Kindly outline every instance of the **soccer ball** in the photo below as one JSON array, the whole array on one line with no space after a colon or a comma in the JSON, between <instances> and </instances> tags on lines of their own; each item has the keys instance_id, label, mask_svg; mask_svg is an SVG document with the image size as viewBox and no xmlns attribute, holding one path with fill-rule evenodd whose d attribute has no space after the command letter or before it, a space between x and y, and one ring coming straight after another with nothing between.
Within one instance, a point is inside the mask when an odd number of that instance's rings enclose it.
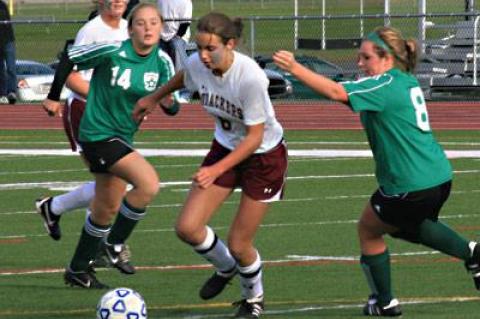
<instances>
[{"instance_id":1,"label":"soccer ball","mask_svg":"<svg viewBox=\"0 0 480 319\"><path fill-rule=\"evenodd\" d=\"M147 318L147 312L146 305L142 296L137 292L129 288L116 288L105 293L101 298L97 305L97 319L143 319Z\"/></svg>"}]
</instances>

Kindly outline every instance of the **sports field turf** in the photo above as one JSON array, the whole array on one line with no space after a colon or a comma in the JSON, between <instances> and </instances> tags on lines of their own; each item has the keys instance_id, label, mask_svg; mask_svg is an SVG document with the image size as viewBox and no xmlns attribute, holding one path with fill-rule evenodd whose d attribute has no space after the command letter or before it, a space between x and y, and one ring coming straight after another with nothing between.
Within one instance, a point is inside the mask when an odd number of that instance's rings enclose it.
<instances>
[{"instance_id":1,"label":"sports field turf","mask_svg":"<svg viewBox=\"0 0 480 319\"><path fill-rule=\"evenodd\" d=\"M367 199L375 188L372 158L325 158L291 157L285 200L273 205L258 234L256 243L265 262L264 277L266 300L265 318L359 318L368 290L358 262L359 251L356 236L355 222ZM62 131L0 131L0 151L15 149L0 156L0 318L94 318L95 304L104 291L89 291L67 287L62 280L63 270L72 255L84 218L84 212L79 210L64 216L61 222L63 233L61 241L55 242L45 234L41 221L34 211L33 202L39 196L57 194L91 178L77 156L46 156L26 155L25 150L40 149L65 150L67 146ZM198 289L212 271L206 263L175 237L172 226L188 189L189 179L200 161L201 157L173 157L155 156L149 158L159 172L163 187L150 209L147 218L141 222L129 241L133 254L132 261L140 269L135 276L125 276L112 269L99 271L98 278L114 287L125 286L138 290L146 299L150 318L228 318L234 311L229 303L239 299L239 285L237 281L215 300L204 303L198 296ZM395 294L403 304L404 318L477 318L480 296L460 261L433 252L427 248L388 239L390 244ZM480 159L452 159L455 173L453 194L441 213L443 220L472 240L478 237L480 214ZM335 149L368 149L362 131L287 131L290 150ZM206 131L151 131L139 133L137 147L147 149L207 149L211 133ZM476 131L444 131L436 134L447 150L479 150L480 133ZM238 197L236 192L211 222L220 236L225 237Z\"/></svg>"}]
</instances>

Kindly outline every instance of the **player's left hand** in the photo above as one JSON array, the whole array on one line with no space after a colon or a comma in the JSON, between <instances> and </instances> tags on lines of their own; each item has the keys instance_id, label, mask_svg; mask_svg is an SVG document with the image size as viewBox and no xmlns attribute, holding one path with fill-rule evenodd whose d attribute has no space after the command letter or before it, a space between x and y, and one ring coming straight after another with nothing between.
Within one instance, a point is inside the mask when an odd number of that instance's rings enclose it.
<instances>
[{"instance_id":1,"label":"player's left hand","mask_svg":"<svg viewBox=\"0 0 480 319\"><path fill-rule=\"evenodd\" d=\"M293 53L289 51L282 50L278 50L280 51L275 52L272 57L275 64L283 70L289 72L291 72L292 69L297 62L296 61Z\"/></svg>"}]
</instances>

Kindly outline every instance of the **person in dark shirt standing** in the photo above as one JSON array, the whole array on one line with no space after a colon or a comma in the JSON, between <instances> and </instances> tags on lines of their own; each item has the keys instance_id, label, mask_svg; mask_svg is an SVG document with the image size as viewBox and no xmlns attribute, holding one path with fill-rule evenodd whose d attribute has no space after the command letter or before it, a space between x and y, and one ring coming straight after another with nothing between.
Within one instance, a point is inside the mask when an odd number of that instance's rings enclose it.
<instances>
[{"instance_id":1,"label":"person in dark shirt standing","mask_svg":"<svg viewBox=\"0 0 480 319\"><path fill-rule=\"evenodd\" d=\"M10 15L6 2L0 1L0 104L15 104L17 99L16 90L17 85L15 63L15 39L13 29L11 23L9 23L10 19Z\"/></svg>"}]
</instances>

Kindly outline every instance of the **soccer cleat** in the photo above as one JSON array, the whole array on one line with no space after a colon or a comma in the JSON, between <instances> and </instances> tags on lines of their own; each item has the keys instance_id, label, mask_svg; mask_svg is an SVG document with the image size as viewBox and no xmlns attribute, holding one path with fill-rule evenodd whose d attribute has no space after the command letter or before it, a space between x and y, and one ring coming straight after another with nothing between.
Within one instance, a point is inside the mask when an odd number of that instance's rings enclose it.
<instances>
[{"instance_id":1,"label":"soccer cleat","mask_svg":"<svg viewBox=\"0 0 480 319\"><path fill-rule=\"evenodd\" d=\"M61 232L59 224L60 215L56 215L52 213L51 208L52 197L41 198L36 200L35 204L37 213L39 213L44 221L44 226L47 232L53 240L60 240L61 236Z\"/></svg>"},{"instance_id":2,"label":"soccer cleat","mask_svg":"<svg viewBox=\"0 0 480 319\"><path fill-rule=\"evenodd\" d=\"M244 299L233 303L232 306L238 306L239 308L237 312L234 317L237 318L259 318L263 311L264 311L264 307L263 296L258 297L250 299Z\"/></svg>"},{"instance_id":3,"label":"soccer cleat","mask_svg":"<svg viewBox=\"0 0 480 319\"><path fill-rule=\"evenodd\" d=\"M64 278L65 284L69 285L73 287L76 286L87 289L108 289L109 287L99 281L94 274L94 271L89 270L85 271L74 272L67 268L64 274Z\"/></svg>"},{"instance_id":4,"label":"soccer cleat","mask_svg":"<svg viewBox=\"0 0 480 319\"><path fill-rule=\"evenodd\" d=\"M370 295L367 303L363 309L363 314L366 316L399 316L403 314L401 310L400 305L397 299L392 299L388 305L382 307L378 304L376 295Z\"/></svg>"},{"instance_id":5,"label":"soccer cleat","mask_svg":"<svg viewBox=\"0 0 480 319\"><path fill-rule=\"evenodd\" d=\"M220 275L216 272L204 283L204 284L200 290L199 294L202 299L206 300L211 299L215 297L220 294L228 283L230 282L234 275L228 277Z\"/></svg>"},{"instance_id":6,"label":"soccer cleat","mask_svg":"<svg viewBox=\"0 0 480 319\"><path fill-rule=\"evenodd\" d=\"M125 244L109 244L104 241L102 241L99 248L99 251L95 260L92 264L93 267L106 267L111 266L117 268L121 272L128 275L136 273L134 266L130 264L131 253L128 246Z\"/></svg>"},{"instance_id":7,"label":"soccer cleat","mask_svg":"<svg viewBox=\"0 0 480 319\"><path fill-rule=\"evenodd\" d=\"M10 92L9 94L8 92L7 99L9 104L15 104L17 100L17 96L14 92Z\"/></svg>"},{"instance_id":8,"label":"soccer cleat","mask_svg":"<svg viewBox=\"0 0 480 319\"><path fill-rule=\"evenodd\" d=\"M468 272L470 272L473 278L474 283L477 290L480 290L480 245L478 245L478 243L471 242L472 256L465 262L465 266Z\"/></svg>"}]
</instances>

